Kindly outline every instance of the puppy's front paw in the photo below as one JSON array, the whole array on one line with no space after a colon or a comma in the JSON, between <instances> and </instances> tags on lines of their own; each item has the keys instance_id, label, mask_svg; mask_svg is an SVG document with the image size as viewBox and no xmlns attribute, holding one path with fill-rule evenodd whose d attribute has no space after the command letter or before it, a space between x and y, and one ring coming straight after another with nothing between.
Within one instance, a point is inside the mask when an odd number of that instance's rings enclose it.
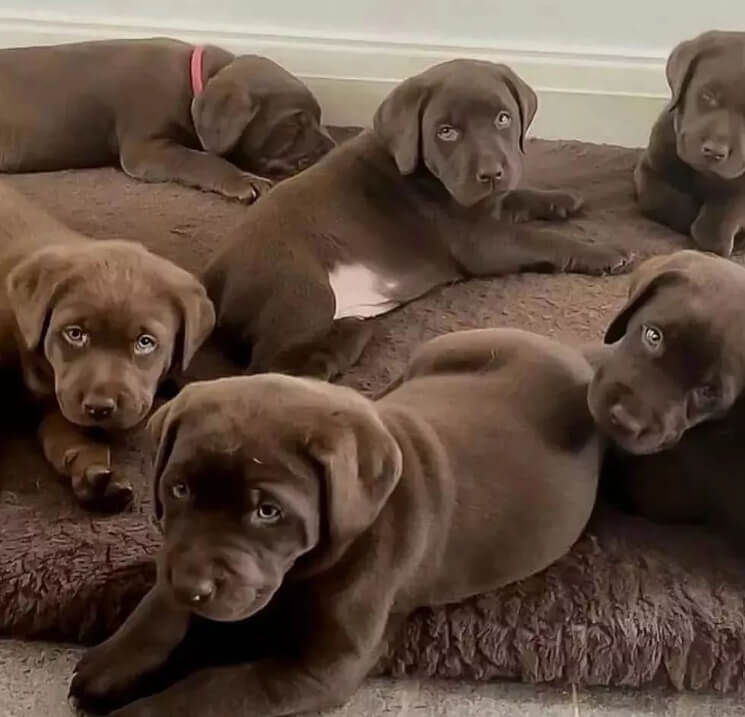
<instances>
[{"instance_id":1,"label":"puppy's front paw","mask_svg":"<svg viewBox=\"0 0 745 717\"><path fill-rule=\"evenodd\" d=\"M65 454L64 459L66 471L71 476L73 491L81 505L90 510L111 513L121 512L132 504L134 496L134 489L129 481L114 474L108 464L97 455L98 450L94 449L93 454L85 447L69 449Z\"/></svg>"},{"instance_id":2,"label":"puppy's front paw","mask_svg":"<svg viewBox=\"0 0 745 717\"><path fill-rule=\"evenodd\" d=\"M136 697L133 693L135 685L142 676L138 666L138 655L131 653L125 649L118 649L113 645L105 643L87 651L75 668L69 691L69 700L76 707L95 714L105 713L130 701Z\"/></svg>"},{"instance_id":3,"label":"puppy's front paw","mask_svg":"<svg viewBox=\"0 0 745 717\"><path fill-rule=\"evenodd\" d=\"M604 246L591 246L585 255L572 259L568 271L598 276L603 275L614 275L626 273L632 268L634 257L633 253L620 248Z\"/></svg>"},{"instance_id":4,"label":"puppy's front paw","mask_svg":"<svg viewBox=\"0 0 745 717\"><path fill-rule=\"evenodd\" d=\"M259 197L269 191L273 185L270 180L250 173L245 172L240 175L239 179L231 183L223 188L222 193L226 196L248 204L255 202Z\"/></svg>"},{"instance_id":5,"label":"puppy's front paw","mask_svg":"<svg viewBox=\"0 0 745 717\"><path fill-rule=\"evenodd\" d=\"M538 208L537 214L537 218L549 220L563 220L578 214L582 208L584 203L583 199L579 196L571 193L558 191L546 191L543 196L542 206Z\"/></svg>"}]
</instances>

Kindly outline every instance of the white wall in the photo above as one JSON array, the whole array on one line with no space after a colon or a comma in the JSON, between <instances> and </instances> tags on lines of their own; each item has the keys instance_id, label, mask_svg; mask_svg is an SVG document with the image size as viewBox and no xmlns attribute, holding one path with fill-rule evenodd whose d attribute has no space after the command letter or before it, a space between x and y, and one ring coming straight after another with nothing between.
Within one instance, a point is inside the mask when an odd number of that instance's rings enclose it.
<instances>
[{"instance_id":1,"label":"white wall","mask_svg":"<svg viewBox=\"0 0 745 717\"><path fill-rule=\"evenodd\" d=\"M634 145L645 143L649 125L665 99L664 60L674 43L709 28L745 30L745 0L709 0L703 3L677 0L363 0L123 0L0 0L0 45L38 44L118 36L171 35L194 41L215 42L235 51L257 51L269 55L303 77L320 97L329 123L367 123L380 98L399 80L435 62L455 56L474 56L506 61L539 91L540 107L533 134L546 137L569 137Z\"/></svg>"}]
</instances>

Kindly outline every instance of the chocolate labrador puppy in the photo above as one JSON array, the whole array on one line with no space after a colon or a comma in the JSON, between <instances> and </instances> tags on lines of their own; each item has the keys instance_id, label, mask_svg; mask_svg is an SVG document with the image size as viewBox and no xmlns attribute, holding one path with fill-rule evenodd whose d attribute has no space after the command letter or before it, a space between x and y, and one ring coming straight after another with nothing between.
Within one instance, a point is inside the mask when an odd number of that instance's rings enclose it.
<instances>
[{"instance_id":1,"label":"chocolate labrador puppy","mask_svg":"<svg viewBox=\"0 0 745 717\"><path fill-rule=\"evenodd\" d=\"M146 251L140 244L124 241L95 242L67 228L6 185L0 183L0 275L5 287L0 294L0 362L4 368L20 368L29 392L46 407L39 434L45 455L57 472L71 480L73 490L80 503L95 509L120 510L132 500L132 486L113 475L105 433L129 429L142 421L149 413L157 387L172 367L185 368L214 325L214 309L198 279L168 261Z\"/></svg>"},{"instance_id":2,"label":"chocolate labrador puppy","mask_svg":"<svg viewBox=\"0 0 745 717\"><path fill-rule=\"evenodd\" d=\"M195 47L174 39L153 39L108 41L1 50L0 57L0 172L44 171L99 166L118 161L129 176L148 182L172 181L250 202L271 186L264 174L283 176L298 172L329 150L333 142L320 124L321 108L310 92L299 80L268 59L250 55L238 57L215 46Z\"/></svg>"},{"instance_id":3,"label":"chocolate labrador puppy","mask_svg":"<svg viewBox=\"0 0 745 717\"><path fill-rule=\"evenodd\" d=\"M646 261L633 276L628 303L609 325L605 340L614 345L599 363L588 394L589 407L598 424L619 449L610 461L607 473L609 489L625 506L656 520L705 520L728 534L745 549L745 486L741 481L745 455L745 328L740 314L745 298L745 268L731 261L691 250Z\"/></svg>"},{"instance_id":4,"label":"chocolate labrador puppy","mask_svg":"<svg viewBox=\"0 0 745 717\"><path fill-rule=\"evenodd\" d=\"M648 147L635 170L635 181L640 207L647 216L682 233L690 234L700 248L725 256L731 256L736 239L745 229L745 32L727 32L711 31L678 45L667 62L667 77L672 93L671 101L653 127Z\"/></svg>"},{"instance_id":5,"label":"chocolate labrador puppy","mask_svg":"<svg viewBox=\"0 0 745 717\"><path fill-rule=\"evenodd\" d=\"M528 577L560 558L579 537L593 508L601 455L600 441L585 401L591 369L579 353L550 339L513 329L468 331L438 338L418 350L400 386L375 403L350 389L311 379L268 374L192 384L154 415L149 425L158 444L155 466L156 511L166 540L158 559L158 582L115 636L88 652L76 669L70 693L86 709L126 702L137 696L138 680L164 663L184 637L193 614L214 621L242 621L281 601L281 623L292 623L293 648L275 658L199 671L159 693L130 703L115 713L119 717L192 716L276 717L331 707L347 700L373 666L403 618L420 606L450 603Z\"/></svg>"},{"instance_id":6,"label":"chocolate labrador puppy","mask_svg":"<svg viewBox=\"0 0 745 717\"><path fill-rule=\"evenodd\" d=\"M534 219L560 220L579 211L581 199L566 192L517 189L522 170L525 135L538 106L534 92L507 67L486 62L458 60L438 65L398 86L376 111L373 128L334 150L315 166L279 187L252 211L205 272L205 281L217 310L219 332L252 372L279 371L331 379L356 361L370 337L372 327L361 319L381 315L439 285L469 277L499 275L528 270L570 271L594 274L624 271L629 257L616 248L589 244L519 222Z\"/></svg>"}]
</instances>

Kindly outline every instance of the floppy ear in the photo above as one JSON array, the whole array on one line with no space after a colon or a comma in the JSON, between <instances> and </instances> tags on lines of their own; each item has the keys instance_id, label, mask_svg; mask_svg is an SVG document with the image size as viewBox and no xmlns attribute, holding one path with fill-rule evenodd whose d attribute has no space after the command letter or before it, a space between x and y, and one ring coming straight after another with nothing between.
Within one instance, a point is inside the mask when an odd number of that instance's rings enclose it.
<instances>
[{"instance_id":1,"label":"floppy ear","mask_svg":"<svg viewBox=\"0 0 745 717\"><path fill-rule=\"evenodd\" d=\"M216 320L214 305L208 297L204 286L195 278L189 275L189 281L183 287L178 290L178 300L182 311L183 321L183 339L180 358L182 371L187 369L194 355L211 333L214 328Z\"/></svg>"},{"instance_id":2,"label":"floppy ear","mask_svg":"<svg viewBox=\"0 0 745 717\"><path fill-rule=\"evenodd\" d=\"M626 303L612 321L605 332L604 344L613 344L624 336L628 324L632 316L654 296L662 287L684 279L686 274L677 269L660 269L665 265L667 257L658 257L643 263L632 278L628 299Z\"/></svg>"},{"instance_id":3,"label":"floppy ear","mask_svg":"<svg viewBox=\"0 0 745 717\"><path fill-rule=\"evenodd\" d=\"M520 115L520 136L519 141L520 149L524 154L525 148L525 137L537 111L537 97L533 89L516 74L512 69L505 65L497 65L498 71L501 78L507 85L511 93L518 104Z\"/></svg>"},{"instance_id":4,"label":"floppy ear","mask_svg":"<svg viewBox=\"0 0 745 717\"><path fill-rule=\"evenodd\" d=\"M6 281L6 290L10 306L14 314L19 330L27 348L31 351L35 350L41 341L45 324L60 285L71 266L69 247L51 246L35 252L15 267L8 275Z\"/></svg>"},{"instance_id":5,"label":"floppy ear","mask_svg":"<svg viewBox=\"0 0 745 717\"><path fill-rule=\"evenodd\" d=\"M152 443L155 447L155 455L153 463L153 503L156 520L161 520L163 511L162 505L159 495L159 487L162 474L173 450L178 423L175 419L174 405L178 397L159 407L151 416L147 423L146 429Z\"/></svg>"},{"instance_id":6,"label":"floppy ear","mask_svg":"<svg viewBox=\"0 0 745 717\"><path fill-rule=\"evenodd\" d=\"M427 89L418 78L412 78L403 82L392 91L376 111L373 122L373 128L378 138L387 148L395 160L399 171L403 175L408 175L415 171L419 163L422 112L427 93Z\"/></svg>"},{"instance_id":7,"label":"floppy ear","mask_svg":"<svg viewBox=\"0 0 745 717\"><path fill-rule=\"evenodd\" d=\"M252 96L247 86L238 79L231 70L230 64L208 81L203 92L193 99L191 107L191 114L197 136L206 151L219 155L225 155L234 148L247 126L258 113L259 104Z\"/></svg>"},{"instance_id":8,"label":"floppy ear","mask_svg":"<svg viewBox=\"0 0 745 717\"><path fill-rule=\"evenodd\" d=\"M339 547L345 545L363 532L374 522L399 480L402 470L402 456L399 446L374 412L343 415L344 425L337 425L310 440L308 447L313 458L322 466L325 480L325 496L329 536L333 545Z\"/></svg>"},{"instance_id":9,"label":"floppy ear","mask_svg":"<svg viewBox=\"0 0 745 717\"><path fill-rule=\"evenodd\" d=\"M713 30L704 33L690 40L682 42L674 48L668 59L666 66L666 73L667 81L672 93L672 99L669 108L670 112L675 109L684 95L686 88L695 68L695 64L703 53L724 43L730 37L730 33Z\"/></svg>"},{"instance_id":10,"label":"floppy ear","mask_svg":"<svg viewBox=\"0 0 745 717\"><path fill-rule=\"evenodd\" d=\"M668 59L666 66L666 73L667 81L672 93L672 99L668 110L672 111L679 104L689 80L693 66L701 50L700 37L680 43L675 47Z\"/></svg>"}]
</instances>

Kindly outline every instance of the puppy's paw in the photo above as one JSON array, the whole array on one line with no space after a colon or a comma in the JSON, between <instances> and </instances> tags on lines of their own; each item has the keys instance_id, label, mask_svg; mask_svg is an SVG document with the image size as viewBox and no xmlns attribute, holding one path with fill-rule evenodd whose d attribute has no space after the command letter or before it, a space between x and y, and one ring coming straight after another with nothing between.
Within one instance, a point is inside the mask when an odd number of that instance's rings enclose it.
<instances>
[{"instance_id":1,"label":"puppy's paw","mask_svg":"<svg viewBox=\"0 0 745 717\"><path fill-rule=\"evenodd\" d=\"M567 271L598 276L623 274L629 272L633 266L634 254L621 248L606 246L596 246L592 245L584 256L573 258Z\"/></svg>"},{"instance_id":2,"label":"puppy's paw","mask_svg":"<svg viewBox=\"0 0 745 717\"><path fill-rule=\"evenodd\" d=\"M571 193L558 191L546 191L543 196L542 206L537 208L536 214L538 219L555 220L564 220L578 214L582 209L584 202L580 196Z\"/></svg>"},{"instance_id":3,"label":"puppy's paw","mask_svg":"<svg viewBox=\"0 0 745 717\"><path fill-rule=\"evenodd\" d=\"M109 457L100 446L85 446L67 450L64 457L65 471L71 478L73 491L81 505L90 510L111 513L121 512L132 503L134 496L134 489L128 480L115 476L107 463L102 462Z\"/></svg>"},{"instance_id":4,"label":"puppy's paw","mask_svg":"<svg viewBox=\"0 0 745 717\"><path fill-rule=\"evenodd\" d=\"M137 669L137 655L124 650L117 650L114 645L104 643L87 651L75 668L69 689L68 699L75 708L96 714L103 714L127 703L138 696L134 692L134 688L141 676Z\"/></svg>"},{"instance_id":5,"label":"puppy's paw","mask_svg":"<svg viewBox=\"0 0 745 717\"><path fill-rule=\"evenodd\" d=\"M254 202L262 195L269 191L273 185L270 180L244 171L237 180L224 187L221 193L230 198L239 200L244 203L250 204Z\"/></svg>"}]
</instances>

